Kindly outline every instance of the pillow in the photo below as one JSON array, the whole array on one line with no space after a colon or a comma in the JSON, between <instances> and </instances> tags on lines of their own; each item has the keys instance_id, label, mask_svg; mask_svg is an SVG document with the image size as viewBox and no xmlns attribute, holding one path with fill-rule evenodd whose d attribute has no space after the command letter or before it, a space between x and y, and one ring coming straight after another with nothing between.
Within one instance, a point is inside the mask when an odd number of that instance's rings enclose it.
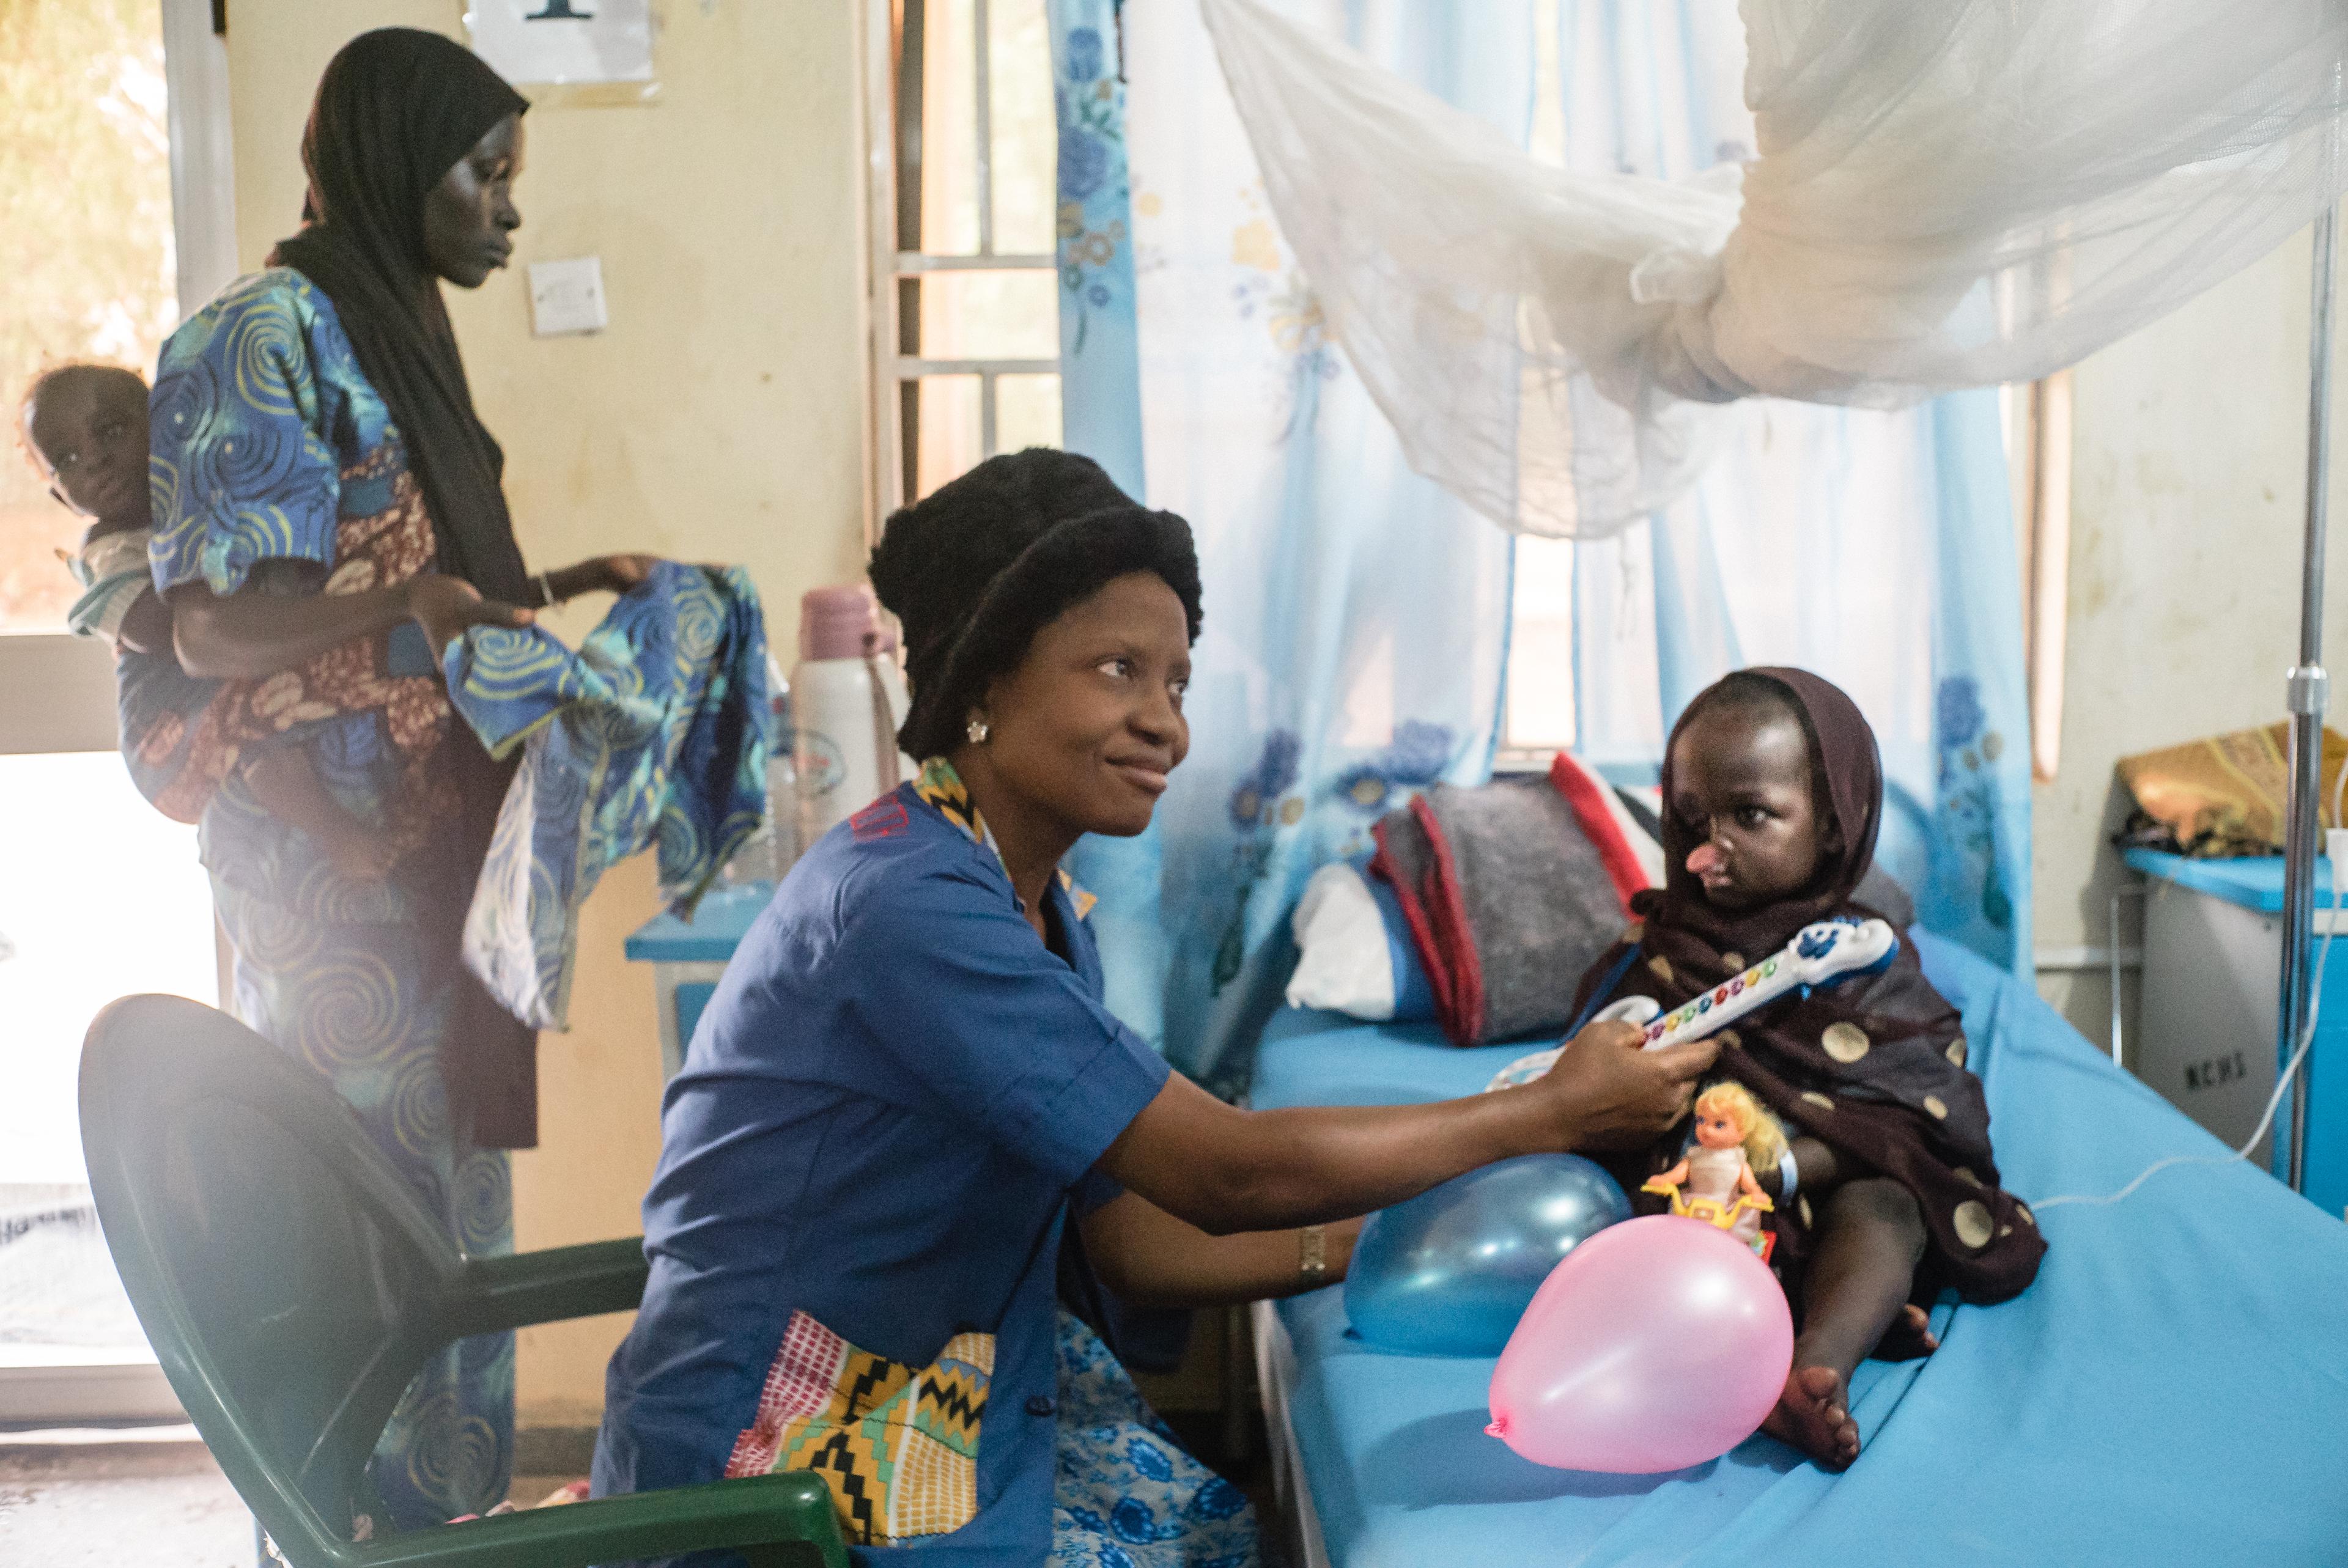
<instances>
[{"instance_id":1,"label":"pillow","mask_svg":"<svg viewBox=\"0 0 2348 1568\"><path fill-rule=\"evenodd\" d=\"M1310 880L1292 917L1292 929L1301 955L1285 993L1289 1006L1333 1010L1366 1021L1428 1021L1436 1017L1433 992L1414 950L1398 900L1390 886L1365 875L1365 857L1323 866Z\"/></svg>"},{"instance_id":2,"label":"pillow","mask_svg":"<svg viewBox=\"0 0 2348 1568\"><path fill-rule=\"evenodd\" d=\"M1609 812L1625 835L1646 876L1648 886L1662 886L1666 876L1660 838L1662 801L1659 786L1615 786L1605 794ZM1576 761L1572 765L1587 773L1586 765Z\"/></svg>"},{"instance_id":3,"label":"pillow","mask_svg":"<svg viewBox=\"0 0 2348 1568\"><path fill-rule=\"evenodd\" d=\"M1437 1018L1453 1044L1467 1046L1566 1025L1582 973L1620 937L1632 895L1660 881L1662 853L1620 797L1583 764L1561 753L1547 775L1514 776L1473 788L1437 785L1378 823L1372 874L1393 888L1435 999Z\"/></svg>"}]
</instances>

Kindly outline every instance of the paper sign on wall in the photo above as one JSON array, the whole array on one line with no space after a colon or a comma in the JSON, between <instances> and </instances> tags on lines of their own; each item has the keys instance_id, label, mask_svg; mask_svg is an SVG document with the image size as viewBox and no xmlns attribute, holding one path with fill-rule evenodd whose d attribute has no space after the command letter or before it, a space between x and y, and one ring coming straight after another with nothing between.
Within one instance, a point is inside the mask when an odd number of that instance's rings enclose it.
<instances>
[{"instance_id":1,"label":"paper sign on wall","mask_svg":"<svg viewBox=\"0 0 2348 1568\"><path fill-rule=\"evenodd\" d=\"M640 83L653 80L651 0L472 0L467 19L475 52L510 81L516 84Z\"/></svg>"}]
</instances>

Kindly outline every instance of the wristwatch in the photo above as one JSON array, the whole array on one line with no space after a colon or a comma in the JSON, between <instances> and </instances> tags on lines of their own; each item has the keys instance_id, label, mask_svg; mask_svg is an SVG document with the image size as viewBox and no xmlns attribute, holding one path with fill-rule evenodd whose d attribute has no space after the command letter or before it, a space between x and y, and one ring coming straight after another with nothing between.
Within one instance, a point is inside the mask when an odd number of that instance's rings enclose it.
<instances>
[{"instance_id":1,"label":"wristwatch","mask_svg":"<svg viewBox=\"0 0 2348 1568\"><path fill-rule=\"evenodd\" d=\"M1303 1227L1299 1234L1299 1276L1309 1285L1319 1285L1325 1282L1328 1273L1326 1255L1326 1227L1321 1224Z\"/></svg>"}]
</instances>

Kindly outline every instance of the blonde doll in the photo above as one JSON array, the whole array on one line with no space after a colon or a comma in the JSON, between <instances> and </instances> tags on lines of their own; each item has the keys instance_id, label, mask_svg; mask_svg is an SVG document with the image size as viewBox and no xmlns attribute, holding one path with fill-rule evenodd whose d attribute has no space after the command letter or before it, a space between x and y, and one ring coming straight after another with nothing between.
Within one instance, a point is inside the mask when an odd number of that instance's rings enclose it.
<instances>
[{"instance_id":1,"label":"blonde doll","mask_svg":"<svg viewBox=\"0 0 2348 1568\"><path fill-rule=\"evenodd\" d=\"M1673 1167L1645 1183L1645 1190L1672 1196L1673 1213L1704 1220L1730 1232L1766 1261L1775 1237L1762 1230L1760 1215L1775 1206L1756 1178L1755 1166L1775 1169L1788 1147L1779 1124L1743 1085L1724 1080L1701 1091L1694 1103L1694 1146Z\"/></svg>"}]
</instances>

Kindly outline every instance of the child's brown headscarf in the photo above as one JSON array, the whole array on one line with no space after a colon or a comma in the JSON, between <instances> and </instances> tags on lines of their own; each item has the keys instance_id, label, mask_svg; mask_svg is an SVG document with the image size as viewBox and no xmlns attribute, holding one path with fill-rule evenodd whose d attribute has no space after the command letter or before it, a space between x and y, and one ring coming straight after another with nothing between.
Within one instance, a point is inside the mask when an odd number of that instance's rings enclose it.
<instances>
[{"instance_id":1,"label":"child's brown headscarf","mask_svg":"<svg viewBox=\"0 0 2348 1568\"><path fill-rule=\"evenodd\" d=\"M1917 1198L1930 1238L1919 1286L1952 1286L1972 1301L1999 1301L2018 1293L2034 1278L2045 1245L2026 1206L1999 1188L1981 1083L1965 1069L1966 1047L1957 1013L1927 980L1905 937L1889 968L1779 1001L1721 1034L1720 1074L1745 1084L1795 1132L1811 1133L1845 1161L1898 1181ZM1839 834L1809 885L1792 897L1761 908L1732 912L1713 907L1685 862L1701 841L1673 813L1673 776L1668 750L1662 775L1665 886L1633 897L1636 923L1582 981L1583 1004L1633 948L1637 957L1610 996L1651 995L1670 1011L1783 947L1806 925L1832 917L1881 917L1853 898L1871 863L1884 796L1873 731L1848 695L1829 682L1798 669L1767 668L1747 671L1780 687L1805 724L1821 809ZM1776 1218L1790 1286L1797 1286L1811 1209L1799 1197ZM1684 1128L1653 1150L1649 1168L1662 1171L1680 1156ZM1673 730L1673 742L1713 692L1694 700Z\"/></svg>"}]
</instances>

